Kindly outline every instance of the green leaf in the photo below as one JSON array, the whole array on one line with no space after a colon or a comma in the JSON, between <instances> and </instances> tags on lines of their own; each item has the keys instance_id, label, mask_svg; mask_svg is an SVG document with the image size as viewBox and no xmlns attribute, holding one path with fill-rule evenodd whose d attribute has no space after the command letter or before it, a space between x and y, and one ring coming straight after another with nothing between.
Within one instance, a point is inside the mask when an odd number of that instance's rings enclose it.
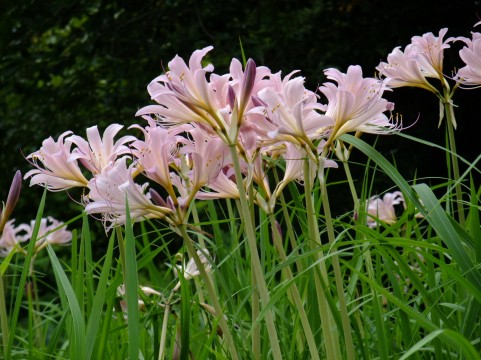
<instances>
[{"instance_id":1,"label":"green leaf","mask_svg":"<svg viewBox=\"0 0 481 360\"><path fill-rule=\"evenodd\" d=\"M86 359L86 350L85 325L82 313L73 288L68 279L53 249L49 243L47 249L56 278L59 292L63 292L67 299L69 308L72 317L73 327L72 325L73 336L70 340L71 354L75 354L75 359Z\"/></svg>"}]
</instances>

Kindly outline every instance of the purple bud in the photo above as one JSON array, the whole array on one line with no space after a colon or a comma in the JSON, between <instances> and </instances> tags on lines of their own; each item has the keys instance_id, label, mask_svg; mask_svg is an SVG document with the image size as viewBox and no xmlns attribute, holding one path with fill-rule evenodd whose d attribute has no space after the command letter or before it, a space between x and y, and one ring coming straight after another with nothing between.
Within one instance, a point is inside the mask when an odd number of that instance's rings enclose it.
<instances>
[{"instance_id":1,"label":"purple bud","mask_svg":"<svg viewBox=\"0 0 481 360\"><path fill-rule=\"evenodd\" d=\"M245 69L243 87L242 85L241 107L242 109L246 106L248 102L248 98L249 98L251 94L255 83L256 75L256 66L255 62L251 59L249 59L246 64L246 68Z\"/></svg>"},{"instance_id":2,"label":"purple bud","mask_svg":"<svg viewBox=\"0 0 481 360\"><path fill-rule=\"evenodd\" d=\"M230 85L229 84L228 90L227 99L231 109L234 109L235 104L236 96L235 92L232 86Z\"/></svg>"},{"instance_id":3,"label":"purple bud","mask_svg":"<svg viewBox=\"0 0 481 360\"><path fill-rule=\"evenodd\" d=\"M17 170L12 181L5 206L2 213L0 213L0 233L3 229L10 216L18 201L21 189L22 180L22 176L21 171Z\"/></svg>"},{"instance_id":4,"label":"purple bud","mask_svg":"<svg viewBox=\"0 0 481 360\"><path fill-rule=\"evenodd\" d=\"M167 206L166 202L165 202L157 191L151 188L150 190L149 188L149 193L151 197L152 202L156 205L158 206L167 207Z\"/></svg>"}]
</instances>

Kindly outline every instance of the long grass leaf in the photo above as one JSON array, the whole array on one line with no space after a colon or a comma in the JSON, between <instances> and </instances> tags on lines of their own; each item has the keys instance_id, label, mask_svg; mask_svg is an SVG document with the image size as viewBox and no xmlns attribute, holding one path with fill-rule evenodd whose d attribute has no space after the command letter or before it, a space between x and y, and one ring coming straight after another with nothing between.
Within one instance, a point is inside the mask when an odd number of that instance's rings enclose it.
<instances>
[{"instance_id":1,"label":"long grass leaf","mask_svg":"<svg viewBox=\"0 0 481 360\"><path fill-rule=\"evenodd\" d=\"M102 310L104 304L109 275L111 270L115 232L113 232L110 238L105 258L96 293L93 299L93 303L87 324L86 353L86 358L90 360L100 324L100 320L102 317Z\"/></svg>"},{"instance_id":2,"label":"long grass leaf","mask_svg":"<svg viewBox=\"0 0 481 360\"><path fill-rule=\"evenodd\" d=\"M46 187L40 201L36 217L34 228L33 228L31 237L21 274L20 280L18 284L17 293L15 300L14 309L11 315L10 334L8 346L5 352L5 359L9 360L11 357L11 352L19 314L19 311L21 306L27 278L29 274L30 266L34 252L35 244L38 234L45 204L47 191Z\"/></svg>"},{"instance_id":3,"label":"long grass leaf","mask_svg":"<svg viewBox=\"0 0 481 360\"><path fill-rule=\"evenodd\" d=\"M125 241L125 267L123 270L125 273L125 285L127 305L127 311L129 355L129 360L135 360L139 359L140 338L139 309L138 308L138 278L135 241L128 203L126 203Z\"/></svg>"},{"instance_id":4,"label":"long grass leaf","mask_svg":"<svg viewBox=\"0 0 481 360\"><path fill-rule=\"evenodd\" d=\"M86 359L85 346L85 325L82 313L73 288L68 279L53 249L49 243L47 249L48 253L56 278L59 292L63 292L68 300L69 309L71 313L73 326L72 325L73 337L70 341L71 354L75 354L75 359Z\"/></svg>"}]
</instances>

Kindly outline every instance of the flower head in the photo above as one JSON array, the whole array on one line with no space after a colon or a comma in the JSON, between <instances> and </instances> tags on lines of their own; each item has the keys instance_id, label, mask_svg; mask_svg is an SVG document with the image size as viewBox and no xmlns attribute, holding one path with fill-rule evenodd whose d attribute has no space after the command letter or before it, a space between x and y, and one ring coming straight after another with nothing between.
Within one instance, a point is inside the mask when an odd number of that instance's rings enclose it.
<instances>
[{"instance_id":1,"label":"flower head","mask_svg":"<svg viewBox=\"0 0 481 360\"><path fill-rule=\"evenodd\" d=\"M124 145L137 139L133 136L125 136L114 142L115 135L121 130L123 126L118 124L111 124L106 129L101 139L97 126L89 127L86 132L87 134L87 141L80 136L74 135L70 136L66 141L74 144L77 146L69 157L69 161L78 160L94 175L101 173L103 169L116 160L119 156L130 153L130 149Z\"/></svg>"},{"instance_id":2,"label":"flower head","mask_svg":"<svg viewBox=\"0 0 481 360\"><path fill-rule=\"evenodd\" d=\"M141 185L135 183L132 177L133 168L127 165L127 157L122 157L108 167L100 174L95 177L89 182L88 187L90 191L88 195L83 197L86 204L86 212L90 214L102 214L104 222L108 224L107 229L120 224L124 224L126 220L126 199L128 202L131 219L134 221L143 218L162 218L171 213L172 209L165 207L156 205L151 201L149 193L146 193L148 183Z\"/></svg>"},{"instance_id":3,"label":"flower head","mask_svg":"<svg viewBox=\"0 0 481 360\"><path fill-rule=\"evenodd\" d=\"M459 51L459 55L466 65L460 69L457 73L455 77L461 84L471 86L477 86L481 85L481 34L473 32L471 39L465 38L459 38L467 45ZM475 26L481 23L479 21Z\"/></svg>"},{"instance_id":4,"label":"flower head","mask_svg":"<svg viewBox=\"0 0 481 360\"><path fill-rule=\"evenodd\" d=\"M382 134L390 133L398 129L397 124L391 122L390 119L384 113L393 109L393 104L382 98L384 91L388 89L385 82L372 78L363 78L362 74L362 70L360 66L350 66L345 74L336 69L328 69L324 71L328 78L337 82L337 85L331 82L325 83L320 87L320 91L326 96L328 102L325 106L325 115L334 120L334 125L327 145L331 145L333 141L345 133L358 131L367 133Z\"/></svg>"},{"instance_id":5,"label":"flower head","mask_svg":"<svg viewBox=\"0 0 481 360\"><path fill-rule=\"evenodd\" d=\"M36 169L31 170L25 174L25 179L31 177L30 186L35 185L39 185L46 186L49 190L54 191L64 190L75 187L86 187L88 182L78 165L76 160L71 158L71 142L64 140L72 132L68 131L60 135L57 142L51 137L43 141L42 146L39 150L27 156Z\"/></svg>"},{"instance_id":6,"label":"flower head","mask_svg":"<svg viewBox=\"0 0 481 360\"><path fill-rule=\"evenodd\" d=\"M447 28L442 28L437 37L430 32L420 36L416 36L412 37L412 43L406 46L404 52L400 50L400 47L396 47L391 54L388 55L387 62L381 62L376 69L385 77L390 87L414 86L423 88L435 93L438 92L435 87L428 82L427 78L435 78L445 83L443 71L444 50L450 47L449 43L455 39L453 38L443 39L447 32Z\"/></svg>"},{"instance_id":7,"label":"flower head","mask_svg":"<svg viewBox=\"0 0 481 360\"><path fill-rule=\"evenodd\" d=\"M367 210L368 218L367 220L368 226L373 228L377 226L379 220L383 222L389 224L394 224L397 220L397 216L395 210L395 205L404 204L404 199L402 194L400 191L396 191L392 193L387 193L381 198L378 196L374 196L369 199Z\"/></svg>"}]
</instances>

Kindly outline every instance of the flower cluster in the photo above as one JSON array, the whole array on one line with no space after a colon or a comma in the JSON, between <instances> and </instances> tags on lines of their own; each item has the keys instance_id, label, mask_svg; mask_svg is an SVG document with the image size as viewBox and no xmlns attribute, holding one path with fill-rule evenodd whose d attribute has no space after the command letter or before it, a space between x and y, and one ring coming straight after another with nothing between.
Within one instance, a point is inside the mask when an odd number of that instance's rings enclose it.
<instances>
[{"instance_id":1,"label":"flower cluster","mask_svg":"<svg viewBox=\"0 0 481 360\"><path fill-rule=\"evenodd\" d=\"M293 72L283 77L280 72L272 73L267 67L257 66L250 58L244 68L239 60L233 59L227 74L215 75L213 65L202 66L202 62L212 46L193 52L187 64L179 55L169 62L167 72L156 78L148 85L148 92L156 104L141 108L136 114L146 120L146 125L132 125L129 130L139 132L140 137L129 135L113 140L123 126L111 124L101 137L96 126L87 129L87 139L65 131L56 141L51 138L44 141L41 148L27 157L35 168L25 175L32 185L42 185L53 191L67 190L73 187L86 188L82 200L88 213L101 216L107 228L125 223L126 199L132 219L161 218L172 224L181 223L185 212L194 199L239 198L239 186L255 187L254 196L256 203L271 212L278 196L289 181L304 181L303 161L308 158L313 168L312 177L316 175L315 166L335 166L335 162L325 159L340 136L348 132L389 133L398 128L387 114L394 106L382 97L387 88L384 81L373 78L363 78L360 66L351 66L345 75L335 68L324 71L329 81L319 88L328 103L321 103L319 95L305 88L304 79ZM270 189L267 172L278 160L285 163L285 174L274 190ZM243 178L239 180L234 174L232 148L237 152Z\"/></svg>"},{"instance_id":2,"label":"flower cluster","mask_svg":"<svg viewBox=\"0 0 481 360\"><path fill-rule=\"evenodd\" d=\"M381 62L376 68L384 79L390 88L405 87L417 87L425 89L435 94L441 100L441 106L448 103L452 104L452 97L456 89L461 86L481 86L481 33L472 32L472 38L460 37L450 37L444 40L448 28L442 28L437 36L430 32L423 35L411 37L411 43L405 47L404 51L397 47L388 55L387 62ZM444 75L444 51L450 48L454 41L462 41L466 45L459 52L459 56L465 64L452 76ZM451 78L456 82L452 89L448 82ZM431 80L439 81L440 88ZM451 117L454 127L456 127L455 118ZM479 21L475 26L481 24Z\"/></svg>"}]
</instances>

